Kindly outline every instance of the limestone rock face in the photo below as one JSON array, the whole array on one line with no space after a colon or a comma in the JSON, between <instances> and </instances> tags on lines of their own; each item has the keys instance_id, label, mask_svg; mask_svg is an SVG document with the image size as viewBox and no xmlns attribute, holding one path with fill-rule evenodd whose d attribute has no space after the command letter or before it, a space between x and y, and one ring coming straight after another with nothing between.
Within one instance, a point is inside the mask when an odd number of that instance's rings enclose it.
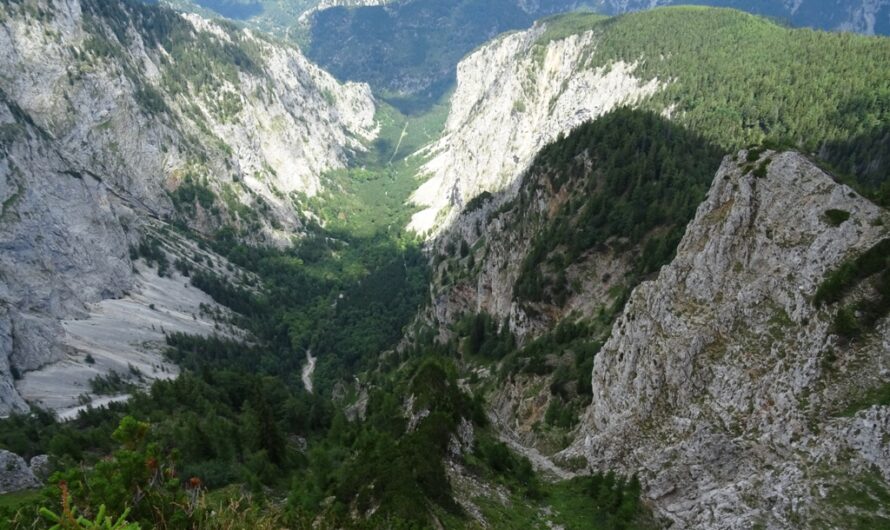
<instances>
[{"instance_id":1,"label":"limestone rock face","mask_svg":"<svg viewBox=\"0 0 890 530\"><path fill-rule=\"evenodd\" d=\"M173 258L193 256L198 249L163 226L173 216L199 233L211 233L223 225L242 229L254 243L287 245L302 226L301 200L320 191L319 174L344 165L348 156L376 135L375 103L366 84L341 84L289 46L273 43L248 31L140 3L98 0L42 0L0 5L0 416L28 410L26 400L73 415L84 398L90 400L89 379L112 371L141 373L145 382L177 374L160 355L166 330L208 334L220 331L200 307L219 307L176 274L164 278L132 259L128 250L149 234L160 240ZM111 332L125 325L132 333ZM227 263L214 254L212 263Z\"/></svg>"},{"instance_id":2,"label":"limestone rock face","mask_svg":"<svg viewBox=\"0 0 890 530\"><path fill-rule=\"evenodd\" d=\"M634 76L635 65L618 62L607 68L586 68L585 64L594 41L593 33L589 32L544 44L539 42L545 26L538 25L529 30L507 35L483 47L466 58L458 66L457 83L443 137L429 148L430 159L420 172L426 179L411 199L424 209L413 216L410 227L418 233L434 232L452 220L467 201L483 191L497 191L510 186L528 166L538 151L563 133L620 105L634 103L656 92L662 85L657 79L644 83Z\"/></svg>"},{"instance_id":3,"label":"limestone rock face","mask_svg":"<svg viewBox=\"0 0 890 530\"><path fill-rule=\"evenodd\" d=\"M595 316L603 305L609 306L615 299L610 289L622 282L624 276L631 267L632 251L616 251L604 245L565 267L567 282L577 282L579 288L559 303L519 301L513 292L524 262L531 251L536 235L553 221L552 217L579 189L585 178L591 178L592 166L585 164L584 177L577 178L557 194L546 185L548 175L541 169L528 171L522 180L494 195L477 209L463 212L430 244L436 265L432 288L431 303L426 307L425 321L435 324L445 339L451 326L465 314L487 313L500 322L507 322L510 330L521 343L533 338L549 329L564 316L573 314L578 318ZM535 190L527 201L520 203L518 193L520 187ZM474 265L457 253L463 241L469 249ZM466 271L456 277L448 272L451 268Z\"/></svg>"},{"instance_id":4,"label":"limestone rock face","mask_svg":"<svg viewBox=\"0 0 890 530\"><path fill-rule=\"evenodd\" d=\"M232 210L238 202L259 208L264 202L277 223L263 222L264 231L274 238L276 223L292 231L301 225L290 198L291 192L313 195L319 190L318 174L343 165L350 150L362 149L361 140L375 137L375 105L368 86L353 83L341 84L309 61L295 48L274 44L248 31L240 31L191 15L179 15L165 9L91 0L56 0L37 3L36 10L46 14L42 19L17 4L4 5L0 35L0 89L58 144L67 156L120 190L124 190L154 214L161 216L172 212L169 196L189 176L226 198L225 207ZM196 56L207 64L191 64Z\"/></svg>"},{"instance_id":5,"label":"limestone rock face","mask_svg":"<svg viewBox=\"0 0 890 530\"><path fill-rule=\"evenodd\" d=\"M0 414L28 409L12 385L14 379L45 364L63 358L63 351L55 341L61 332L59 317L84 315L84 303L119 296L132 285L130 260L127 255L128 241L121 222L132 217L100 180L82 173L63 156L39 130L15 117L19 110L14 104L0 101L0 126L13 133L12 138L0 145L5 156L0 159L0 198L4 207L0 220L0 317Z\"/></svg>"},{"instance_id":6,"label":"limestone rock face","mask_svg":"<svg viewBox=\"0 0 890 530\"><path fill-rule=\"evenodd\" d=\"M584 456L592 467L638 473L656 510L682 528L794 527L801 522L843 525L844 510L831 503L840 489L864 483L863 477L875 477L879 484L890 482L887 461L890 426L887 406L866 406L850 418L842 414L852 398L890 382L890 323L886 317L864 338L850 344L831 332L835 307L816 307L812 297L826 274L888 236L888 213L832 179L800 154L765 152L755 164L767 166L765 177L758 178L748 165L725 159L708 195L685 234L673 262L662 269L657 279L637 286L596 360L592 376L593 401L583 420L577 441L561 455L567 458ZM849 219L835 226L824 215L829 208L849 212Z\"/></svg>"},{"instance_id":7,"label":"limestone rock face","mask_svg":"<svg viewBox=\"0 0 890 530\"><path fill-rule=\"evenodd\" d=\"M15 454L5 450L0 449L0 494L35 488L42 486L28 466L24 459Z\"/></svg>"}]
</instances>

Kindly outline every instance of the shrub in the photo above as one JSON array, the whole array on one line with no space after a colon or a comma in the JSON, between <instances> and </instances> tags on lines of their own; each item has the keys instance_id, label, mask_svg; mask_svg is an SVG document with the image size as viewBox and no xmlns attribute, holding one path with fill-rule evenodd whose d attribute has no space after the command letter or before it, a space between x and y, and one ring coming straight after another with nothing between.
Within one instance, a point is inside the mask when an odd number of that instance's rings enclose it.
<instances>
[{"instance_id":1,"label":"shrub","mask_svg":"<svg viewBox=\"0 0 890 530\"><path fill-rule=\"evenodd\" d=\"M837 209L829 209L825 211L825 216L826 220L831 226L835 227L839 226L850 218L850 213L846 211Z\"/></svg>"}]
</instances>

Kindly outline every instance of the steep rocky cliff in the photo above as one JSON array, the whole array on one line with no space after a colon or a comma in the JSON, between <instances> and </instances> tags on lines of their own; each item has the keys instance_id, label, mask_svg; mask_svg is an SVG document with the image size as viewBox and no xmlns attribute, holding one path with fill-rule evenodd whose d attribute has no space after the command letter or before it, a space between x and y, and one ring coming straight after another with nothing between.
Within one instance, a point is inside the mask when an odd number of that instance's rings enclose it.
<instances>
[{"instance_id":1,"label":"steep rocky cliff","mask_svg":"<svg viewBox=\"0 0 890 530\"><path fill-rule=\"evenodd\" d=\"M138 3L65 0L27 1L0 4L0 197L3 207L0 224L0 415L26 407L22 397L59 410L77 406L79 394L90 394L88 380L112 371L138 373L146 380L176 374L158 355L165 329L213 334L217 324L202 313L219 314L211 299L194 289L182 288L184 281L176 272L159 275L130 251L151 236L172 259L210 257L209 263L226 263L164 226L170 221L205 234L227 225L248 240L269 244L287 243L302 225L301 201L319 190L318 174L343 165L349 154L375 135L374 102L366 85L340 84L289 47L275 44L246 31ZM114 333L124 325L133 333Z\"/></svg>"},{"instance_id":2,"label":"steep rocky cliff","mask_svg":"<svg viewBox=\"0 0 890 530\"><path fill-rule=\"evenodd\" d=\"M428 318L445 333L462 315L483 312L504 323L522 344L549 330L567 315L587 319L595 318L623 298L623 291L670 259L671 252L701 199L720 159L719 151L699 137L652 113L621 108L583 126L539 152L528 171L510 188L495 194L485 193L472 200L450 226L432 243L435 272ZM669 214L648 214L669 208Z\"/></svg>"},{"instance_id":3,"label":"steep rocky cliff","mask_svg":"<svg viewBox=\"0 0 890 530\"><path fill-rule=\"evenodd\" d=\"M585 33L543 44L539 42L546 26L538 25L530 30L507 35L473 53L458 65L456 90L451 99L451 108L442 139L429 148L431 159L420 171L427 179L411 198L424 209L413 216L410 227L418 233L432 232L452 219L467 201L483 191L497 191L513 183L540 149L559 135L620 105L631 105L658 90L661 84L656 78L645 82L634 76L634 64L618 62L607 68L585 68L593 38L593 33Z\"/></svg>"},{"instance_id":4,"label":"steep rocky cliff","mask_svg":"<svg viewBox=\"0 0 890 530\"><path fill-rule=\"evenodd\" d=\"M549 454L565 447L579 412L589 403L589 374L594 356L631 289L669 262L688 222L701 202L720 160L720 151L700 137L651 112L618 109L582 126L542 150L515 187L493 194L483 194L469 202L453 223L431 244L434 270L431 299L419 322L433 328L440 343L452 342L469 354L468 363L493 363L484 380L496 380L488 400L496 418L515 439Z\"/></svg>"},{"instance_id":5,"label":"steep rocky cliff","mask_svg":"<svg viewBox=\"0 0 890 530\"><path fill-rule=\"evenodd\" d=\"M236 209L239 202L257 208L265 202L279 222L291 230L300 225L292 205L291 193L314 194L318 189L318 173L343 165L349 149L361 149L360 140L374 136L374 102L366 85L341 85L308 61L295 49L273 44L260 37L190 15L182 17L171 11L127 2L60 1L12 3L4 5L0 87L38 125L60 143L66 154L144 203L160 215L170 213L172 204L166 192L176 190L184 181L207 188L224 199L226 210ZM274 227L264 221L264 231L274 235Z\"/></svg>"},{"instance_id":6,"label":"steep rocky cliff","mask_svg":"<svg viewBox=\"0 0 890 530\"><path fill-rule=\"evenodd\" d=\"M888 214L795 153L766 151L748 156L742 150L739 161L725 159L706 198L688 228L674 260L654 279L635 289L594 364L592 380L593 397L573 446L562 454L566 462L580 455L590 466L638 473L656 509L681 527L733 528L760 527L844 527L853 519L869 526L887 518L886 506L867 499L887 499L890 425L885 393L890 380L890 322L886 314Z\"/></svg>"},{"instance_id":7,"label":"steep rocky cliff","mask_svg":"<svg viewBox=\"0 0 890 530\"><path fill-rule=\"evenodd\" d=\"M440 341L455 345L474 374L468 381L486 395L492 421L511 444L549 465L537 452L554 453L568 433L576 440L552 459L567 471L612 470L638 475L657 513L681 527L733 528L842 527L853 518L868 526L887 519L883 500L890 492L888 400L890 349L890 263L890 215L798 153L749 148L724 159L705 197L699 178L672 182L663 164L650 171L635 171L626 152L612 161L607 131L641 129L642 137L612 137L613 145L648 145L692 174L714 166L678 162L680 153L694 151L688 144L667 155L654 139L665 138L682 145L684 137L653 117L637 122L638 110L611 113L543 150L515 188L475 198L434 244L432 301L421 321L432 325ZM676 189L689 189L688 200L704 199L688 226L678 216L681 238L674 241L668 218L622 224L620 212L641 198L610 179L613 174L632 176L640 182L667 180L655 196L677 206ZM590 209L632 229L610 238ZM516 351L501 359L497 343L507 331L519 343ZM572 379L589 354L593 364L589 387ZM590 403L576 425L554 415ZM522 287L530 269L539 271L537 295ZM467 315L490 314L492 324L476 325ZM662 243L677 250L675 255L648 252ZM660 200L652 199L642 212L660 212ZM691 156L708 160L712 151L704 148ZM597 235L592 245L583 243L591 232ZM571 162L560 166L554 153Z\"/></svg>"}]
</instances>

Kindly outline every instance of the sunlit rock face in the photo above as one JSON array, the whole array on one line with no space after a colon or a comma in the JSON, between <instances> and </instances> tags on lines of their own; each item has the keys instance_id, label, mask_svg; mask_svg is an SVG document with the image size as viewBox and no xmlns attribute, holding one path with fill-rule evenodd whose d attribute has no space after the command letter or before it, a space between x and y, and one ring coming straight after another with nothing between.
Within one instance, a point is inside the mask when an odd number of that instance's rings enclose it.
<instances>
[{"instance_id":1,"label":"sunlit rock face","mask_svg":"<svg viewBox=\"0 0 890 530\"><path fill-rule=\"evenodd\" d=\"M588 68L585 63L591 48L595 45L593 33L589 32L544 44L538 43L545 27L537 26L529 30L507 35L473 53L458 65L457 85L443 137L429 148L430 160L421 171L424 182L411 198L423 209L412 217L410 228L419 233L435 233L453 219L467 201L483 191L498 191L513 183L543 146L555 140L558 136L621 105L631 105L656 92L663 85L657 80L643 82L634 76L634 65L619 62L604 68Z\"/></svg>"}]
</instances>

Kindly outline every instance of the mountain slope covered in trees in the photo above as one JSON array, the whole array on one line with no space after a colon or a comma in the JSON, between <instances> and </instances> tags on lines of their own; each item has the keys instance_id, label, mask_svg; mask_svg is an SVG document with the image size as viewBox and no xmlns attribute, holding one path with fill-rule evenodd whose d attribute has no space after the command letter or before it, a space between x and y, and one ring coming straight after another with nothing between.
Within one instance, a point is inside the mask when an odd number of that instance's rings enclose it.
<instances>
[{"instance_id":1,"label":"mountain slope covered in trees","mask_svg":"<svg viewBox=\"0 0 890 530\"><path fill-rule=\"evenodd\" d=\"M503 36L464 59L458 68L458 85L451 99L451 110L443 136L430 150L431 158L419 174L426 179L413 198L424 210L415 215L411 226L421 234L445 225L473 196L510 187L546 143L618 105L627 104L663 114L728 151L766 140L795 147L817 156L872 187L879 187L887 169L890 78L885 62L890 50L889 39L783 28L763 18L731 10L696 7L660 8L611 18L587 14L572 14L545 20L529 31Z\"/></svg>"}]
</instances>

